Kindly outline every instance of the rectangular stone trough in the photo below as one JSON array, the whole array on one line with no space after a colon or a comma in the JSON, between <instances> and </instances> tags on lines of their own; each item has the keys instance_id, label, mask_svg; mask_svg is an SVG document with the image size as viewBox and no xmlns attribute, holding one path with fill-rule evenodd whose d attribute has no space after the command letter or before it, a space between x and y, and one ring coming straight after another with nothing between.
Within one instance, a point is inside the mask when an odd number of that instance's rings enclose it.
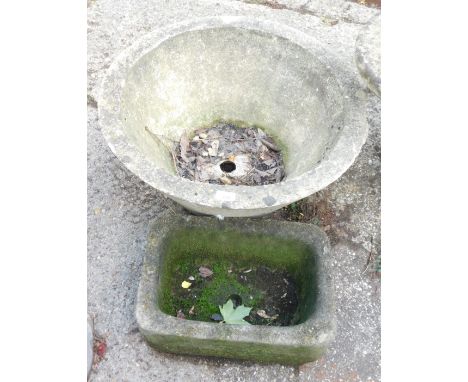
<instances>
[{"instance_id":1,"label":"rectangular stone trough","mask_svg":"<svg viewBox=\"0 0 468 382\"><path fill-rule=\"evenodd\" d=\"M329 241L325 234L315 225L260 219L228 219L221 221L215 218L176 214L168 212L158 218L150 230L146 255L137 298L136 316L140 331L147 341L158 350L180 354L223 357L248 360L263 363L276 363L296 365L312 361L320 357L334 337L335 331L334 301L329 270ZM208 256L220 256L227 260L240 261L251 258L252 263L278 269L285 269L293 276L298 288L298 302L297 318L292 326L250 325L231 325L223 323L205 322L178 318L163 312L160 305L162 272L165 268L165 261L178 261L170 249L178 246L186 232L197 232L204 238L191 244Z\"/></svg>"}]
</instances>

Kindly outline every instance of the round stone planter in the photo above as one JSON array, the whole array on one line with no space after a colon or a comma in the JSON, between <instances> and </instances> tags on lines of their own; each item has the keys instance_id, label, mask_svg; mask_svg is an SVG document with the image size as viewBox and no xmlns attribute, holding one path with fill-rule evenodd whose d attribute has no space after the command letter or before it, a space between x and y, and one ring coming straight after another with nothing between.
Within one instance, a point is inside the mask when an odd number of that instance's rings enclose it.
<instances>
[{"instance_id":1,"label":"round stone planter","mask_svg":"<svg viewBox=\"0 0 468 382\"><path fill-rule=\"evenodd\" d=\"M98 102L100 124L104 135L111 149L127 168L143 180L188 209L199 213L235 217L264 215L320 190L341 176L356 158L367 136L367 123L365 115L365 94L361 89L354 68L312 37L285 25L244 17L217 17L189 21L151 32L122 53L110 67L103 81ZM241 121L248 124L261 126L280 146L284 155L286 177L279 183L262 186L225 186L191 181L177 176L169 146L179 140L184 131L189 133L217 120Z\"/></svg>"}]
</instances>

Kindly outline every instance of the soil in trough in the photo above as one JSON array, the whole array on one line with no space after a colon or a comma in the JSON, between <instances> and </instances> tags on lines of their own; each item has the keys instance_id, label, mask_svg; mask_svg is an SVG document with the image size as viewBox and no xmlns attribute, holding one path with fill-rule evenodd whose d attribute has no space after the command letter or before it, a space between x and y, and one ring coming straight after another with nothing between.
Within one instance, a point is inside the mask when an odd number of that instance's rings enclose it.
<instances>
[{"instance_id":1,"label":"soil in trough","mask_svg":"<svg viewBox=\"0 0 468 382\"><path fill-rule=\"evenodd\" d=\"M235 306L242 304L247 307L251 307L250 315L244 319L251 324L262 325L287 326L293 323L298 305L298 296L295 282L287 271L274 269L263 266L239 267L232 263L227 261L200 264L193 261L188 261L178 265L171 279L170 295L166 295L165 310L180 318L205 321L212 321L212 316L220 313L219 306L224 304L228 299L232 300ZM199 270L201 265L214 273L207 277L201 277ZM184 280L191 284L189 288L184 288L180 285Z\"/></svg>"},{"instance_id":2,"label":"soil in trough","mask_svg":"<svg viewBox=\"0 0 468 382\"><path fill-rule=\"evenodd\" d=\"M317 293L317 284L315 255L310 247L301 241L252 232L233 231L224 227L221 222L218 228L202 228L192 227L173 230L160 245L160 280L157 286L158 305L164 313L184 319L213 322L220 317L213 318L214 314L220 315L219 306L223 305L230 299L236 304L252 308L249 316L244 319L251 324L283 326L300 324L314 312Z\"/></svg>"}]
</instances>

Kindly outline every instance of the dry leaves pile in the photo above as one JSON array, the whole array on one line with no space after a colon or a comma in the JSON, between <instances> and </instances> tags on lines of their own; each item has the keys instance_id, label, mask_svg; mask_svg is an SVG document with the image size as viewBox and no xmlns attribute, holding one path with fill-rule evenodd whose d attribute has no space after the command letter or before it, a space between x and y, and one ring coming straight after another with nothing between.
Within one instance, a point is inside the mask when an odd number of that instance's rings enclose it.
<instances>
[{"instance_id":1,"label":"dry leaves pile","mask_svg":"<svg viewBox=\"0 0 468 382\"><path fill-rule=\"evenodd\" d=\"M284 167L281 152L272 139L259 128L253 127L240 128L230 123L220 122L210 128L196 130L193 138L189 139L185 133L176 148L175 158L178 174L191 180L216 184L249 185L262 185L280 182L284 176ZM235 171L223 171L221 164L226 161L235 163Z\"/></svg>"},{"instance_id":2,"label":"dry leaves pile","mask_svg":"<svg viewBox=\"0 0 468 382\"><path fill-rule=\"evenodd\" d=\"M210 269L206 267L202 266L199 267L199 272L200 276L204 278L211 277L213 275L213 271Z\"/></svg>"}]
</instances>

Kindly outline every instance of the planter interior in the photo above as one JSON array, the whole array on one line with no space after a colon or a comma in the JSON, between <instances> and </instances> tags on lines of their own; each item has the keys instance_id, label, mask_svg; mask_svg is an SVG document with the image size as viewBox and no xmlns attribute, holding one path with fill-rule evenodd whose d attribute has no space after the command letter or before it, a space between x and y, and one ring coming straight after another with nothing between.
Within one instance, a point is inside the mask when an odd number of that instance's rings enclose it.
<instances>
[{"instance_id":1,"label":"planter interior","mask_svg":"<svg viewBox=\"0 0 468 382\"><path fill-rule=\"evenodd\" d=\"M342 107L342 96L336 83L310 52L284 38L258 31L227 27L186 32L164 42L156 49L148 53L134 65L128 75L122 99L122 114L126 134L155 167L159 167L171 174L175 174L174 162L168 148L142 127L147 127L151 132L172 141L178 141L184 131L190 132L219 120L233 120L263 127L279 144L285 156L286 176L293 178L310 170L324 155L336 138Z\"/></svg>"}]
</instances>

